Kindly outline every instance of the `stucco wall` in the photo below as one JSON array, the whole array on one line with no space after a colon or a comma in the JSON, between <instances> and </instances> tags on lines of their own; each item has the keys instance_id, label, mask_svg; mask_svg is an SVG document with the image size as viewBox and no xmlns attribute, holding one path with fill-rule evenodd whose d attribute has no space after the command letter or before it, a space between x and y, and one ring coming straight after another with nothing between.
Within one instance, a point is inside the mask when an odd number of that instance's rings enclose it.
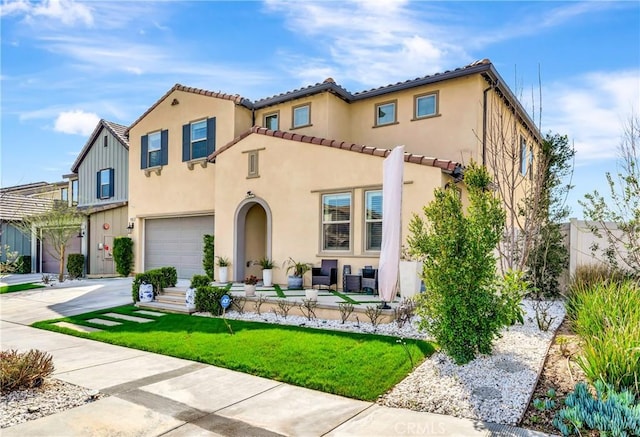
<instances>
[{"instance_id":1,"label":"stucco wall","mask_svg":"<svg viewBox=\"0 0 640 437\"><path fill-rule=\"evenodd\" d=\"M355 270L369 264L378 266L378 253L365 253L363 243L364 189L381 189L383 158L364 154L253 134L218 156L216 164L217 181L234 181L228 184L215 184L216 212L216 255L233 258L235 248L235 236L239 230L235 229L236 212L242 205L255 199L247 198L248 191L268 204L272 217L272 253L267 253L279 266L288 258L319 265L322 258L338 258L340 272L344 264L351 264ZM352 215L351 250L347 252L322 252L320 245L320 219L321 195L325 192L352 192ZM405 163L405 178L403 208L403 240L406 240L408 222L414 212L420 212L423 205L433 199L433 190L447 180L437 168ZM259 153L260 178L247 178L247 150L262 149ZM280 268L274 271L274 283L286 283L286 269ZM232 259L232 264L246 262L242 260ZM311 281L307 273L306 284ZM238 280L243 278L231 277Z\"/></svg>"}]
</instances>

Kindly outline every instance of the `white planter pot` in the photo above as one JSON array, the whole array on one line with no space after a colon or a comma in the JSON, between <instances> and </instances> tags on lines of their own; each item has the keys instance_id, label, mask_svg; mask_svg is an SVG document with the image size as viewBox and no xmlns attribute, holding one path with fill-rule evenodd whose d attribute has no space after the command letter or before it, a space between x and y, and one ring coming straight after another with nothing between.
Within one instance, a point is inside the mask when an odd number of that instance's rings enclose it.
<instances>
[{"instance_id":1,"label":"white planter pot","mask_svg":"<svg viewBox=\"0 0 640 437\"><path fill-rule=\"evenodd\" d=\"M142 302L152 302L154 299L153 285L152 284L142 283L139 287L139 301Z\"/></svg>"},{"instance_id":2,"label":"white planter pot","mask_svg":"<svg viewBox=\"0 0 640 437\"><path fill-rule=\"evenodd\" d=\"M400 283L400 293L402 298L411 298L420 292L421 283L422 265L422 261L400 261L399 269Z\"/></svg>"},{"instance_id":3,"label":"white planter pot","mask_svg":"<svg viewBox=\"0 0 640 437\"><path fill-rule=\"evenodd\" d=\"M187 308L190 309L195 308L195 296L196 290L193 288L188 288L186 291L185 303Z\"/></svg>"},{"instance_id":4,"label":"white planter pot","mask_svg":"<svg viewBox=\"0 0 640 437\"><path fill-rule=\"evenodd\" d=\"M272 286L273 270L271 269L263 269L263 285L267 287L268 287Z\"/></svg>"},{"instance_id":5,"label":"white planter pot","mask_svg":"<svg viewBox=\"0 0 640 437\"><path fill-rule=\"evenodd\" d=\"M223 283L227 283L228 281L228 267L224 266L225 267L219 267L219 282Z\"/></svg>"},{"instance_id":6,"label":"white planter pot","mask_svg":"<svg viewBox=\"0 0 640 437\"><path fill-rule=\"evenodd\" d=\"M306 289L305 292L305 296L307 300L310 300L317 301L318 297L318 290L316 289Z\"/></svg>"},{"instance_id":7,"label":"white planter pot","mask_svg":"<svg viewBox=\"0 0 640 437\"><path fill-rule=\"evenodd\" d=\"M244 286L245 296L250 297L255 296L256 290L256 285L246 284Z\"/></svg>"}]
</instances>

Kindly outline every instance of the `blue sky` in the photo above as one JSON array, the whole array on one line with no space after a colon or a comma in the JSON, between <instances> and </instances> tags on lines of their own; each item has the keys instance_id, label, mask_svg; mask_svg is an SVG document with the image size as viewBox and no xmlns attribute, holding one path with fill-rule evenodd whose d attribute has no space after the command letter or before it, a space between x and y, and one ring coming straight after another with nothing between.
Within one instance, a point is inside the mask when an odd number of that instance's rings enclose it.
<instances>
[{"instance_id":1,"label":"blue sky","mask_svg":"<svg viewBox=\"0 0 640 437\"><path fill-rule=\"evenodd\" d=\"M475 60L489 58L525 106L537 117L542 106L541 130L568 135L577 151L573 182L576 186L569 200L573 217L582 217L582 209L575 201L594 189L606 189L604 171L616 171L616 158L623 125L632 113L640 112L640 3L636 1L552 2L454 2L358 1L292 2L274 0L243 2L123 2L83 2L68 0L36 2L22 0L1 2L1 186L41 181L58 181L67 172L100 118L128 125L176 83L258 99L325 80L329 76L353 92L467 65Z\"/></svg>"}]
</instances>

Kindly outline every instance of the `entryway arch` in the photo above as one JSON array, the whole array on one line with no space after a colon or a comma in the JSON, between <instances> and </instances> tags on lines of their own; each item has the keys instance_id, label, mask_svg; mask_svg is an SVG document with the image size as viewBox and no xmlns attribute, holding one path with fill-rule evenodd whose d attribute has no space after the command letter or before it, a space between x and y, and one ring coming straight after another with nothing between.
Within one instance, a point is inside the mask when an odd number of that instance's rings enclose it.
<instances>
[{"instance_id":1,"label":"entryway arch","mask_svg":"<svg viewBox=\"0 0 640 437\"><path fill-rule=\"evenodd\" d=\"M272 215L268 204L264 199L257 197L252 197L244 200L237 207L234 218L234 229L233 280L242 281L248 272L255 274L260 272L259 267L252 267L247 264L263 257L271 258L272 248Z\"/></svg>"}]
</instances>

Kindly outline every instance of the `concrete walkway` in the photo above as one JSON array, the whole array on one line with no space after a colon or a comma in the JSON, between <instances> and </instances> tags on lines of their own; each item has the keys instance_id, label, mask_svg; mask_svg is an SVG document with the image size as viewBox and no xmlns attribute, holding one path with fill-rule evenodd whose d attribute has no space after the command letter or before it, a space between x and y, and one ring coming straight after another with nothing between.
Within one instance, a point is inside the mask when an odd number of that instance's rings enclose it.
<instances>
[{"instance_id":1,"label":"concrete walkway","mask_svg":"<svg viewBox=\"0 0 640 437\"><path fill-rule=\"evenodd\" d=\"M22 350L36 348L53 354L56 369L54 377L86 388L99 390L110 395L92 403L1 430L2 436L217 436L444 436L544 436L527 430L440 415L383 407L375 404L328 394L199 363L35 329L28 326L31 322L130 303L130 279L79 280L38 290L0 295L0 338L2 349L15 348Z\"/></svg>"}]
</instances>

